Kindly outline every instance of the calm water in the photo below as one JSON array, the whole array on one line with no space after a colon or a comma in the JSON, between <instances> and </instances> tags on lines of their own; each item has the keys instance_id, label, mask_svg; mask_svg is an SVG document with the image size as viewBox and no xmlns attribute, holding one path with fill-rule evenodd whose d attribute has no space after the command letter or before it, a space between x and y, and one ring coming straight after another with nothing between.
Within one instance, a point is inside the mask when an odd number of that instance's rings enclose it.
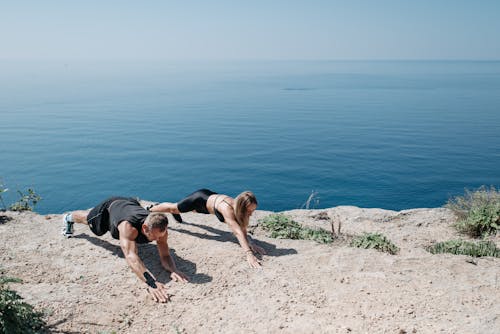
<instances>
[{"instance_id":1,"label":"calm water","mask_svg":"<svg viewBox=\"0 0 500 334\"><path fill-rule=\"evenodd\" d=\"M346 205L392 209L441 206L450 196L481 185L500 186L500 62L314 62L146 63L84 63L78 62L28 63L4 62L0 64L0 176L10 190L3 198L10 202L15 198L15 189L35 188L44 198L36 210L42 213L57 213L73 209L90 207L108 195L129 195L159 201L176 201L197 188L204 187L232 195L249 188L256 193L262 209L279 211L301 207L313 191L318 192L311 204L318 208Z\"/></svg>"}]
</instances>

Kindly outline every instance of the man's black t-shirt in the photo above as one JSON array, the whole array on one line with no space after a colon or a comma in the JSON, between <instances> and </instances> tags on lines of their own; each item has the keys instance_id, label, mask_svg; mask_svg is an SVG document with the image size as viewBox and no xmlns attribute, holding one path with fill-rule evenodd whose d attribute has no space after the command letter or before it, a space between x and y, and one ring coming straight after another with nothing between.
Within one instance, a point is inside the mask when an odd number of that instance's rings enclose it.
<instances>
[{"instance_id":1,"label":"man's black t-shirt","mask_svg":"<svg viewBox=\"0 0 500 334\"><path fill-rule=\"evenodd\" d=\"M114 239L119 239L119 234L118 225L124 221L128 221L139 233L135 241L138 243L146 243L150 242L144 234L142 234L142 225L149 213L146 209L144 209L136 199L130 198L126 199L120 199L112 202L108 209L109 215L109 230Z\"/></svg>"}]
</instances>

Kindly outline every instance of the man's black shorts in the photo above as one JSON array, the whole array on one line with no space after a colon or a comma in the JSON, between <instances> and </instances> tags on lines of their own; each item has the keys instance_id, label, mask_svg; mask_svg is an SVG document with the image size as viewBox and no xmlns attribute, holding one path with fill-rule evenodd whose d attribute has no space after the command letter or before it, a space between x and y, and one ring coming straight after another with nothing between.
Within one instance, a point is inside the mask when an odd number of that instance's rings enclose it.
<instances>
[{"instance_id":1,"label":"man's black shorts","mask_svg":"<svg viewBox=\"0 0 500 334\"><path fill-rule=\"evenodd\" d=\"M108 209L111 203L116 200L123 199L129 199L126 197L112 197L103 201L91 210L87 216L87 221L90 228L92 232L98 236L105 234L109 229L109 214Z\"/></svg>"}]
</instances>

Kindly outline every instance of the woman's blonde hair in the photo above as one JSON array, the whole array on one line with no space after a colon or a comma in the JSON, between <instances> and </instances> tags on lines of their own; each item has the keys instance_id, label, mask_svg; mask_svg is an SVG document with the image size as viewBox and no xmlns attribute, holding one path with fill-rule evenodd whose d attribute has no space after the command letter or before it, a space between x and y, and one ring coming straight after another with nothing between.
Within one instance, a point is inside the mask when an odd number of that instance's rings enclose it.
<instances>
[{"instance_id":1,"label":"woman's blonde hair","mask_svg":"<svg viewBox=\"0 0 500 334\"><path fill-rule=\"evenodd\" d=\"M250 191L244 191L238 195L235 199L234 211L236 220L241 227L247 228L249 221L248 207L252 204L258 205L257 200L254 194Z\"/></svg>"}]
</instances>

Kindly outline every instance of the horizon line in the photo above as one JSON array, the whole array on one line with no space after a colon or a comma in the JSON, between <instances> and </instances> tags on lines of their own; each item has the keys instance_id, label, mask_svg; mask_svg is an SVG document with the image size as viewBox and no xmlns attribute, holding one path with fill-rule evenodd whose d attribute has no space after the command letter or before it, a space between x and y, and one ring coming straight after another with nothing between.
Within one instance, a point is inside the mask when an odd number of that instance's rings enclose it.
<instances>
[{"instance_id":1,"label":"horizon line","mask_svg":"<svg viewBox=\"0 0 500 334\"><path fill-rule=\"evenodd\" d=\"M496 59L492 58L393 58L395 59L387 58L355 58L351 59L345 58L332 58L302 59L299 58L295 59L259 58L181 58L173 58L169 59L155 58L0 58L0 61L55 61L59 62L80 61L121 61L132 62L139 61L162 62L230 62L239 61L272 62L422 62L426 61L431 62L500 62L500 58Z\"/></svg>"}]
</instances>

